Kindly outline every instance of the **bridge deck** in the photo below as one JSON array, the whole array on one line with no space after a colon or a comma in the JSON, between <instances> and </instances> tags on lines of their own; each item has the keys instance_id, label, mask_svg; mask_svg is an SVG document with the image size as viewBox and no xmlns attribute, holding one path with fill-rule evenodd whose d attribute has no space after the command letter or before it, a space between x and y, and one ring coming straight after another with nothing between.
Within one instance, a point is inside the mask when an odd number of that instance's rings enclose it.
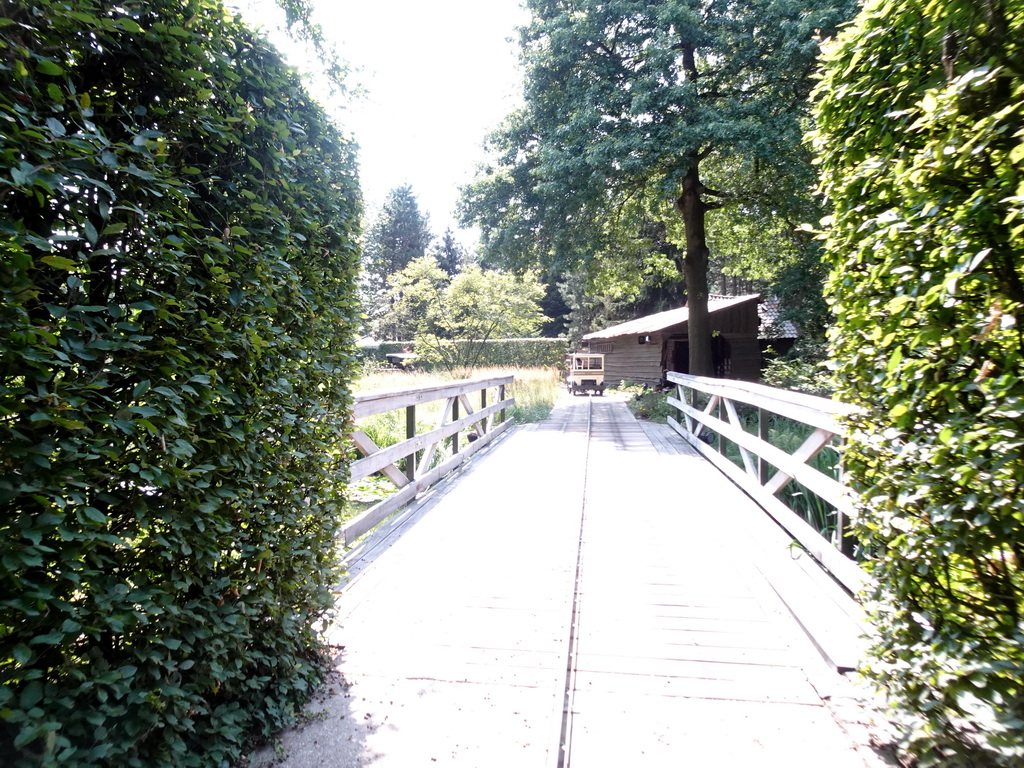
<instances>
[{"instance_id":1,"label":"bridge deck","mask_svg":"<svg viewBox=\"0 0 1024 768\"><path fill-rule=\"evenodd\" d=\"M706 462L679 442L648 436L619 401L579 398L565 400L545 424L517 430L440 494L440 503L419 501L415 524L398 528L352 569L355 575L340 597L338 678L310 723L283 736L284 766L460 766L486 768L721 765L862 766L873 762L871 753L853 744L820 698L825 668L751 563L744 535L751 503ZM253 765L282 764L268 751L255 757Z\"/></svg>"}]
</instances>

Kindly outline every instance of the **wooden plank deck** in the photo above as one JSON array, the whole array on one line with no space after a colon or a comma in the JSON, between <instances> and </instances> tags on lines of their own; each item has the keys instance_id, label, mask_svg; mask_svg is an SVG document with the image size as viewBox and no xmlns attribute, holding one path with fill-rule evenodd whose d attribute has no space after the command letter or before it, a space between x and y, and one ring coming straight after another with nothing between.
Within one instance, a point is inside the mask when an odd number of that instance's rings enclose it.
<instances>
[{"instance_id":1,"label":"wooden plank deck","mask_svg":"<svg viewBox=\"0 0 1024 768\"><path fill-rule=\"evenodd\" d=\"M607 766L760 765L858 767L875 764L871 754L851 743L821 699L824 666L754 564L744 537L734 535L750 513L750 501L703 459L667 435L636 423L622 403L605 398L566 398L545 424L520 429L471 465L458 481L421 503L406 518L415 524L391 526L387 544L362 553L357 575L342 592L334 641L341 645L336 681L307 724L282 736L283 758L270 749L254 756L252 765L314 766L582 768Z\"/></svg>"}]
</instances>

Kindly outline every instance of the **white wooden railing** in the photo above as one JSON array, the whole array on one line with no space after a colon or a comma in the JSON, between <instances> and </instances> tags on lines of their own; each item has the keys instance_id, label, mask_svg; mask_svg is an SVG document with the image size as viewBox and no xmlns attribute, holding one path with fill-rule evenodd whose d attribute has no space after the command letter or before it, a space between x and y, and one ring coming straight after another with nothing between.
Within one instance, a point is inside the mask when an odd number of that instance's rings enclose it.
<instances>
[{"instance_id":1,"label":"white wooden railing","mask_svg":"<svg viewBox=\"0 0 1024 768\"><path fill-rule=\"evenodd\" d=\"M742 488L808 552L851 592L857 593L864 585L865 573L851 557L853 540L848 536L848 523L854 513L854 496L841 482L815 469L809 462L844 433L839 418L854 413L854 407L827 399L741 381L707 378L668 372L667 379L676 386L675 396L669 396L668 402L681 412L682 422L669 417L669 422L680 435ZM836 530L831 542L778 498L779 492L794 480L835 508L837 516ZM814 429L795 452L787 453L768 442L769 412L808 425ZM757 407L758 411L758 435L745 430L737 408L738 404ZM724 455L728 441L737 446L742 468ZM718 434L716 449L700 438L711 433ZM697 406L696 392L704 393L710 398L702 408Z\"/></svg>"},{"instance_id":2,"label":"white wooden railing","mask_svg":"<svg viewBox=\"0 0 1024 768\"><path fill-rule=\"evenodd\" d=\"M353 415L355 426L351 433L352 442L363 457L350 465L350 480L354 482L379 472L389 479L399 490L342 526L346 547L457 467L512 425L513 420L505 418L505 410L514 404L514 398L505 398L506 387L514 381L513 375L453 381L442 384L395 390L382 390L356 394ZM402 408L406 410L406 440L382 449L359 427L359 419ZM416 435L416 406L444 399L436 428ZM452 444L452 455L436 466L432 466L444 441L449 438ZM469 434L460 449L460 433L468 430ZM494 401L488 404L488 390L495 390ZM470 400L473 393L478 393L476 406ZM404 472L397 464L406 458Z\"/></svg>"}]
</instances>

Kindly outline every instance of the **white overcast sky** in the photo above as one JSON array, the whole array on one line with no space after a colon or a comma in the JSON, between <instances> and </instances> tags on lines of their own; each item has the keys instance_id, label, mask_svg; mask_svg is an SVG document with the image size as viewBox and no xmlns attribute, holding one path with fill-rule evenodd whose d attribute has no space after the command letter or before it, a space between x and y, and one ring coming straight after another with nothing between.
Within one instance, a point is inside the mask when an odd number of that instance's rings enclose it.
<instances>
[{"instance_id":1,"label":"white overcast sky","mask_svg":"<svg viewBox=\"0 0 1024 768\"><path fill-rule=\"evenodd\" d=\"M315 0L322 28L354 70L350 82L366 91L364 97L351 99L344 110L336 113L343 129L353 134L359 146L360 174L366 205L371 214L378 208L391 188L410 183L423 211L429 215L432 231L439 237L449 225L455 230L454 210L459 186L471 180L475 166L484 158L481 146L486 134L520 103L521 84L515 29L527 19L519 0ZM273 27L272 0L233 0L250 22ZM473 240L473 233L459 233L464 242Z\"/></svg>"}]
</instances>

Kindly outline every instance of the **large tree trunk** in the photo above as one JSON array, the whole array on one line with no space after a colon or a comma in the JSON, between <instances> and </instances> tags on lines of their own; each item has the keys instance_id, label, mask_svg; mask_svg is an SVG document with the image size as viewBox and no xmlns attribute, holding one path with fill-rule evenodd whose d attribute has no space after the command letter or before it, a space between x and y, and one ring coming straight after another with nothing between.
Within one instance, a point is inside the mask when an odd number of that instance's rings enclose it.
<instances>
[{"instance_id":1,"label":"large tree trunk","mask_svg":"<svg viewBox=\"0 0 1024 768\"><path fill-rule=\"evenodd\" d=\"M703 186L700 181L698 157L692 157L690 168L683 181L681 194L675 204L683 216L685 235L685 254L683 264L683 271L686 283L688 314L689 374L707 376L714 375L711 347L711 335L708 311L708 264L709 250L707 246L705 218L707 207L701 197Z\"/></svg>"}]
</instances>

